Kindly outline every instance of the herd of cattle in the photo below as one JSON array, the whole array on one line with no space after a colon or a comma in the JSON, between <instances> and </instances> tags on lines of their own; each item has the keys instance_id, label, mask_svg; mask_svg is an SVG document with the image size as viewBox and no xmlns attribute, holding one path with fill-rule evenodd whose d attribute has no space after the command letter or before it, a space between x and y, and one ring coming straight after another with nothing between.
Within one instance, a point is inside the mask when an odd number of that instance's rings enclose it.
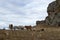
<instances>
[{"instance_id":1,"label":"herd of cattle","mask_svg":"<svg viewBox=\"0 0 60 40\"><path fill-rule=\"evenodd\" d=\"M14 30L22 30L27 29L28 30L32 30L33 27L31 25L29 26L13 26L13 24L10 24L9 27L9 29Z\"/></svg>"},{"instance_id":2,"label":"herd of cattle","mask_svg":"<svg viewBox=\"0 0 60 40\"><path fill-rule=\"evenodd\" d=\"M36 30L36 27L35 29L36 26L32 27L31 25L29 26L13 26L13 24L10 24L9 27L10 30L26 30L24 29L28 30L33 31L41 32L39 31L44 31L44 29Z\"/></svg>"}]
</instances>

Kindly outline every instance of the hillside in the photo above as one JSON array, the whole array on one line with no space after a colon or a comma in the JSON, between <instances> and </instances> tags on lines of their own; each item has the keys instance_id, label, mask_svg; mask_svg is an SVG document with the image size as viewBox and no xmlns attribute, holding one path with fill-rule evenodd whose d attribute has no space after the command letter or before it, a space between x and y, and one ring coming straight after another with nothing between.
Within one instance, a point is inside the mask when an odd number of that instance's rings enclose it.
<instances>
[{"instance_id":1,"label":"hillside","mask_svg":"<svg viewBox=\"0 0 60 40\"><path fill-rule=\"evenodd\" d=\"M0 40L60 40L60 1L58 0L55 1L49 4L48 9L47 7L47 11L48 15L44 21L38 21L36 22L36 26L32 28L34 30L13 30L12 31L13 25L10 25L10 29L12 30L8 30L3 29L5 30L0 30ZM31 28L31 27L30 26L30 28ZM34 28L35 28L36 29L34 29Z\"/></svg>"},{"instance_id":2,"label":"hillside","mask_svg":"<svg viewBox=\"0 0 60 40\"><path fill-rule=\"evenodd\" d=\"M0 30L0 40L60 40L60 27L48 27L47 25L43 26L45 25L39 25L41 26L37 26L35 31L23 30ZM41 31L41 29L44 29L44 31ZM38 31L37 29L38 27Z\"/></svg>"}]
</instances>

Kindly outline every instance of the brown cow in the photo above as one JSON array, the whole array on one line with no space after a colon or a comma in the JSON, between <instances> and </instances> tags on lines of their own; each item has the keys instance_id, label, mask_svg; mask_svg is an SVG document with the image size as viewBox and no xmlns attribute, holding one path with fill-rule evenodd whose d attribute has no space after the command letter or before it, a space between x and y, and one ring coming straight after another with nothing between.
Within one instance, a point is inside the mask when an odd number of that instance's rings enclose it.
<instances>
[{"instance_id":1,"label":"brown cow","mask_svg":"<svg viewBox=\"0 0 60 40\"><path fill-rule=\"evenodd\" d=\"M27 29L32 30L32 26L25 26L26 29L29 30Z\"/></svg>"}]
</instances>

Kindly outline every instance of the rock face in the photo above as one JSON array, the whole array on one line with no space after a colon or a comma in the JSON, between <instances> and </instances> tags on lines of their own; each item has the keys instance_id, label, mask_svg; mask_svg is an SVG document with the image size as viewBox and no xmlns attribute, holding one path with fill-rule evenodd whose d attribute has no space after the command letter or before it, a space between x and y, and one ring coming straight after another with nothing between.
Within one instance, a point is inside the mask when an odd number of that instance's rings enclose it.
<instances>
[{"instance_id":1,"label":"rock face","mask_svg":"<svg viewBox=\"0 0 60 40\"><path fill-rule=\"evenodd\" d=\"M59 6L60 2L60 0L55 0L57 1L54 1L48 5L47 10L48 16L47 16L45 21L46 21L47 24L52 25L56 25L60 26L60 4ZM59 3L58 3L58 2L59 2Z\"/></svg>"},{"instance_id":2,"label":"rock face","mask_svg":"<svg viewBox=\"0 0 60 40\"><path fill-rule=\"evenodd\" d=\"M48 16L46 17L45 22L47 25L55 25L60 26L60 0L57 0L52 2L48 5L47 10Z\"/></svg>"}]
</instances>

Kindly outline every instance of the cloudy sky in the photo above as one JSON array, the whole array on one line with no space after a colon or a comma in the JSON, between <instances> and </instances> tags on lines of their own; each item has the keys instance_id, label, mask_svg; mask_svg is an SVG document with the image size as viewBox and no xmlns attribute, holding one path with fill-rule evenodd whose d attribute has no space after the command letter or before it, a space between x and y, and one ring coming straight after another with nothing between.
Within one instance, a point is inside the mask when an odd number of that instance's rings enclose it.
<instances>
[{"instance_id":1,"label":"cloudy sky","mask_svg":"<svg viewBox=\"0 0 60 40\"><path fill-rule=\"evenodd\" d=\"M52 2L53 1L55 0L0 0L0 28L7 27L8 27L9 24L20 25L35 25L36 21L39 20L44 20L47 15L47 12L46 12L48 4Z\"/></svg>"}]
</instances>

